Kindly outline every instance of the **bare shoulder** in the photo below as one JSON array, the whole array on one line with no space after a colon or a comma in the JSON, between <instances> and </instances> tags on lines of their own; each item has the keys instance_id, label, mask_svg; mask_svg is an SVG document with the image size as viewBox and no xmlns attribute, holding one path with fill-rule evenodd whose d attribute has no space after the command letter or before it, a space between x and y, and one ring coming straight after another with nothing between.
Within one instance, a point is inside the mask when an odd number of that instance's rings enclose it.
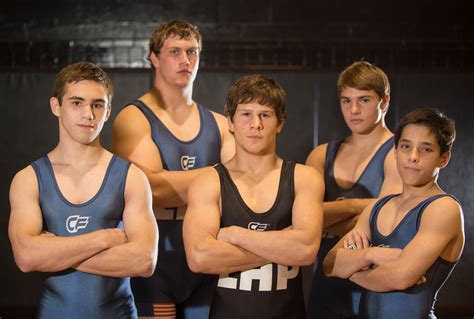
<instances>
[{"instance_id":1,"label":"bare shoulder","mask_svg":"<svg viewBox=\"0 0 474 319\"><path fill-rule=\"evenodd\" d=\"M211 113L214 117L221 132L227 133L228 129L227 118L223 115L219 113L212 111L210 111Z\"/></svg>"},{"instance_id":2,"label":"bare shoulder","mask_svg":"<svg viewBox=\"0 0 474 319\"><path fill-rule=\"evenodd\" d=\"M320 172L316 169L310 166L302 164L296 164L295 169L295 186L297 190L300 188L309 188L307 187L317 188L324 192L324 181L322 176Z\"/></svg>"},{"instance_id":3,"label":"bare shoulder","mask_svg":"<svg viewBox=\"0 0 474 319\"><path fill-rule=\"evenodd\" d=\"M422 222L425 220L429 220L434 219L439 220L446 223L449 219L454 221L462 219L462 208L458 201L449 196L445 196L432 201L426 208L423 216L428 218L422 218Z\"/></svg>"},{"instance_id":4,"label":"bare shoulder","mask_svg":"<svg viewBox=\"0 0 474 319\"><path fill-rule=\"evenodd\" d=\"M12 180L10 190L10 198L12 206L15 204L16 199L21 200L26 197L35 196L37 197L39 193L39 189L37 177L33 167L30 165L25 168L17 172Z\"/></svg>"},{"instance_id":5,"label":"bare shoulder","mask_svg":"<svg viewBox=\"0 0 474 319\"><path fill-rule=\"evenodd\" d=\"M150 127L148 121L142 111L137 107L135 105L129 104L120 111L116 117L112 125L112 129L115 131L117 130L131 132L129 131L136 132L150 130Z\"/></svg>"},{"instance_id":6,"label":"bare shoulder","mask_svg":"<svg viewBox=\"0 0 474 319\"><path fill-rule=\"evenodd\" d=\"M320 173L324 171L325 157L326 157L327 143L326 144L322 144L313 149L307 158L306 163L306 165L316 168Z\"/></svg>"},{"instance_id":7,"label":"bare shoulder","mask_svg":"<svg viewBox=\"0 0 474 319\"><path fill-rule=\"evenodd\" d=\"M189 201L192 201L194 199L200 199L194 196L204 196L206 197L213 194L220 193L220 183L219 176L217 170L213 167L205 167L192 181L188 190Z\"/></svg>"},{"instance_id":8,"label":"bare shoulder","mask_svg":"<svg viewBox=\"0 0 474 319\"><path fill-rule=\"evenodd\" d=\"M129 168L128 174L127 176L127 180L132 180L137 183L143 183L147 184L149 183L147 177L143 171L138 167L134 164L132 163Z\"/></svg>"}]
</instances>

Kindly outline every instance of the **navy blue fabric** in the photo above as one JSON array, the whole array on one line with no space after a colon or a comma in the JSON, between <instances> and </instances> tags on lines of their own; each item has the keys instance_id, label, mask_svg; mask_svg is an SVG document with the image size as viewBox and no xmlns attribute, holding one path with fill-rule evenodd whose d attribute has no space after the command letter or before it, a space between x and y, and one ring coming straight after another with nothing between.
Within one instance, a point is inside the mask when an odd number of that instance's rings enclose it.
<instances>
[{"instance_id":1,"label":"navy blue fabric","mask_svg":"<svg viewBox=\"0 0 474 319\"><path fill-rule=\"evenodd\" d=\"M148 315L147 309L152 309L152 303L166 303L171 302L176 304L178 318L208 318L212 295L216 280L216 276L192 273L187 264L182 235L182 220L157 220L160 235L157 266L152 277L148 278L132 278L132 288L137 302L139 315ZM152 138L160 153L163 168L172 171L179 171L195 169L213 165L220 162L221 140L220 132L215 118L207 108L197 104L200 116L200 130L196 137L189 141L182 141L176 138L149 107L141 101L137 100L131 103L140 109L147 119L150 125ZM172 210L177 208L168 208Z\"/></svg>"},{"instance_id":2,"label":"navy blue fabric","mask_svg":"<svg viewBox=\"0 0 474 319\"><path fill-rule=\"evenodd\" d=\"M324 275L322 268L322 263L327 254L339 240L338 236L335 238L322 238L317 260L317 267L314 276L308 304L308 318L315 318L333 319L340 318L356 318L358 313L360 297L362 288L355 284L347 280L339 278L329 278ZM384 163L387 155L394 145L394 138L392 137L381 145L369 162L357 181L349 188L343 188L338 185L334 176L334 165L337 153L341 145L345 139L330 142L327 146L324 172L325 188L324 202L340 200L347 198L377 198L384 180Z\"/></svg>"},{"instance_id":3,"label":"navy blue fabric","mask_svg":"<svg viewBox=\"0 0 474 319\"><path fill-rule=\"evenodd\" d=\"M407 319L436 318L434 314L434 308L437 294L451 273L457 262L450 262L438 257L434 263L428 270L425 275L426 283L419 285L415 285L403 291L396 291L381 293L373 292L368 290L363 292L360 304L360 317L368 319L384 318L389 319L396 319L400 318ZM385 236L380 233L377 228L377 221L381 208L390 200L397 195L389 195L379 200L374 206L371 213L370 220L371 237L373 246L379 246L403 249L414 238L418 231L422 215L426 207L435 200L447 196L454 198L450 195L444 194L440 194L428 198L420 203L410 211L406 215L389 235Z\"/></svg>"},{"instance_id":4,"label":"navy blue fabric","mask_svg":"<svg viewBox=\"0 0 474 319\"><path fill-rule=\"evenodd\" d=\"M252 318L279 318L283 319L300 318L305 318L305 311L302 284L301 269L296 266L291 267L279 265L273 263L249 270L221 276L215 293L211 311L211 318L239 319ZM215 166L220 178L222 208L221 227L238 226L258 231L281 230L292 225L292 210L294 199L294 173L295 163L283 161L278 191L274 204L269 211L262 213L254 213L243 200L227 169L222 165Z\"/></svg>"},{"instance_id":5,"label":"navy blue fabric","mask_svg":"<svg viewBox=\"0 0 474 319\"><path fill-rule=\"evenodd\" d=\"M60 192L51 164L46 155L32 164L37 177L39 188L39 197L44 223L44 228L58 236L67 237L89 233L101 229L121 227L124 204L124 189L130 163L116 156L111 159L101 186L95 196L83 204L71 204ZM137 316L129 278L115 278L90 274L72 269L53 273L46 273L39 306L39 318L136 318Z\"/></svg>"}]
</instances>

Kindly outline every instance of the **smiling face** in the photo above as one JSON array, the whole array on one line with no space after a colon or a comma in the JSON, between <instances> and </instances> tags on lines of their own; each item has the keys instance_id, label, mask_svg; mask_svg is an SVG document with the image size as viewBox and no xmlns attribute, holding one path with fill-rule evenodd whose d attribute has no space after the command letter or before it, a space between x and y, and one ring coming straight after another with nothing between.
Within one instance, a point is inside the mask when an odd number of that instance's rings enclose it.
<instances>
[{"instance_id":1,"label":"smiling face","mask_svg":"<svg viewBox=\"0 0 474 319\"><path fill-rule=\"evenodd\" d=\"M66 141L71 140L84 145L88 145L97 140L105 122L109 118L111 109L110 102L107 90L103 85L97 82L89 80L83 80L83 81L67 83L62 97L61 102L55 97L51 98L50 103L53 114L58 117L60 129L60 141Z\"/></svg>"},{"instance_id":2,"label":"smiling face","mask_svg":"<svg viewBox=\"0 0 474 319\"><path fill-rule=\"evenodd\" d=\"M200 53L199 44L195 37L191 37L187 39L181 38L178 36L173 36L166 39L158 55L153 53L149 56L155 70L155 76L158 81L172 85L184 88L192 84L196 77L199 65L199 55Z\"/></svg>"},{"instance_id":3,"label":"smiling face","mask_svg":"<svg viewBox=\"0 0 474 319\"><path fill-rule=\"evenodd\" d=\"M236 148L255 155L265 155L275 153L276 145L276 136L282 130L283 123L279 124L274 108L252 102L250 103L238 104L235 113L232 118L228 117L229 130L233 133L236 144Z\"/></svg>"},{"instance_id":4,"label":"smiling face","mask_svg":"<svg viewBox=\"0 0 474 319\"><path fill-rule=\"evenodd\" d=\"M436 136L432 134L427 126L419 124L409 124L403 128L400 139L395 150L395 155L397 162L397 167L404 184L412 186L422 186L435 181L439 173L439 169L446 166L450 157L450 151L441 154L439 145L436 139Z\"/></svg>"},{"instance_id":5,"label":"smiling face","mask_svg":"<svg viewBox=\"0 0 474 319\"><path fill-rule=\"evenodd\" d=\"M387 95L381 99L374 90L361 90L350 87L346 87L341 90L340 97L340 106L346 123L352 133L359 134L367 134L373 131L373 129L382 124L388 105L389 96Z\"/></svg>"}]
</instances>

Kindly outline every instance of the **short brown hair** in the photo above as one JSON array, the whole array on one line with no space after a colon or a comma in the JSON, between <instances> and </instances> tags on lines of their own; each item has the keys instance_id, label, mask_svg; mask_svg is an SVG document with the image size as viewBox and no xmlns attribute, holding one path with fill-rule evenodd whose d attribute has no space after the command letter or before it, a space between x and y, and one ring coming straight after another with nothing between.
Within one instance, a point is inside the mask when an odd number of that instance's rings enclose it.
<instances>
[{"instance_id":1,"label":"short brown hair","mask_svg":"<svg viewBox=\"0 0 474 319\"><path fill-rule=\"evenodd\" d=\"M225 115L230 117L232 119L236 111L238 105L248 103L255 102L273 108L276 114L279 125L286 120L287 114L285 109L286 105L286 94L282 87L274 80L267 76L256 74L253 75L248 75L241 78L232 85L229 91L226 102L225 111Z\"/></svg>"},{"instance_id":2,"label":"short brown hair","mask_svg":"<svg viewBox=\"0 0 474 319\"><path fill-rule=\"evenodd\" d=\"M76 62L65 67L57 74L53 91L53 97L57 98L60 104L62 104L62 99L65 93L65 89L66 85L73 82L75 83L86 80L94 81L102 85L106 89L110 104L113 96L113 85L111 80L105 71L98 66L90 62Z\"/></svg>"},{"instance_id":3,"label":"short brown hair","mask_svg":"<svg viewBox=\"0 0 474 319\"><path fill-rule=\"evenodd\" d=\"M404 129L407 125L414 124L422 125L428 128L430 134L434 135L440 148L440 154L444 154L446 152L451 150L454 142L456 133L454 121L438 110L433 108L423 107L408 113L402 117L397 126L395 132L395 147L398 147L398 144Z\"/></svg>"},{"instance_id":4,"label":"short brown hair","mask_svg":"<svg viewBox=\"0 0 474 319\"><path fill-rule=\"evenodd\" d=\"M381 100L386 95L390 95L390 84L387 75L378 67L368 62L362 61L356 61L345 69L339 76L337 84L339 96L343 89L349 87L361 90L374 90Z\"/></svg>"},{"instance_id":5,"label":"short brown hair","mask_svg":"<svg viewBox=\"0 0 474 319\"><path fill-rule=\"evenodd\" d=\"M150 60L150 55L153 53L158 56L163 45L166 39L171 37L178 36L179 38L187 40L193 37L197 40L200 51L202 48L202 37L197 27L186 21L182 20L172 20L159 26L154 32L149 40L149 47L148 60ZM151 65L152 69L154 69L153 63Z\"/></svg>"}]
</instances>

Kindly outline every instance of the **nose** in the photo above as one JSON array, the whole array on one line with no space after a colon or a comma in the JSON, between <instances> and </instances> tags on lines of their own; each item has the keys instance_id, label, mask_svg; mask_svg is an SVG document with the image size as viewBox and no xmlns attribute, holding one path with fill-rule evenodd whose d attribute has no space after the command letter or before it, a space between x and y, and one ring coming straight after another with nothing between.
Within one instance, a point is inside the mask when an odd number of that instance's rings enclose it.
<instances>
[{"instance_id":1,"label":"nose","mask_svg":"<svg viewBox=\"0 0 474 319\"><path fill-rule=\"evenodd\" d=\"M188 65L190 64L190 60L188 54L185 50L183 50L181 56L181 63L184 64Z\"/></svg>"},{"instance_id":2,"label":"nose","mask_svg":"<svg viewBox=\"0 0 474 319\"><path fill-rule=\"evenodd\" d=\"M263 124L261 118L257 115L253 115L251 121L251 127L252 129L261 130L263 126Z\"/></svg>"},{"instance_id":3,"label":"nose","mask_svg":"<svg viewBox=\"0 0 474 319\"><path fill-rule=\"evenodd\" d=\"M351 102L350 109L350 113L353 114L359 114L360 112L360 108L359 104L355 101L353 102Z\"/></svg>"},{"instance_id":4,"label":"nose","mask_svg":"<svg viewBox=\"0 0 474 319\"><path fill-rule=\"evenodd\" d=\"M409 159L410 161L415 163L419 161L419 153L417 149L415 148L413 148L409 154Z\"/></svg>"},{"instance_id":5,"label":"nose","mask_svg":"<svg viewBox=\"0 0 474 319\"><path fill-rule=\"evenodd\" d=\"M81 116L89 120L93 120L95 117L94 110L91 104L87 104L82 108L82 112Z\"/></svg>"}]
</instances>

